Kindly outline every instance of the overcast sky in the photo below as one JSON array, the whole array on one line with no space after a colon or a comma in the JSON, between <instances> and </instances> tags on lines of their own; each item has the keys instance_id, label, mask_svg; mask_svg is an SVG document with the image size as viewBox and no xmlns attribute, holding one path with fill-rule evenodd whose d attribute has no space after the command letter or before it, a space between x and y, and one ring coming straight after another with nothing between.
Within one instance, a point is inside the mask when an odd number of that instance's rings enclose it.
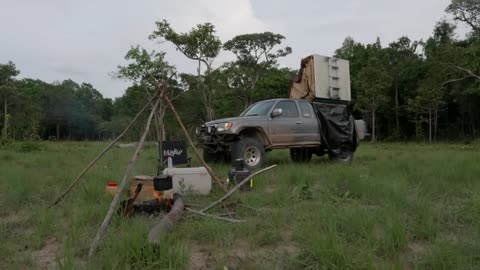
<instances>
[{"instance_id":1,"label":"overcast sky","mask_svg":"<svg viewBox=\"0 0 480 270\"><path fill-rule=\"evenodd\" d=\"M186 58L167 44L155 44L147 39L154 29L154 22L166 18L177 31L186 31L198 23L210 22L214 24L222 41L226 41L237 34L268 31L282 33L286 38L284 44L292 47L293 53L280 61L281 66L298 68L301 58L313 53L331 55L342 43L346 36L352 36L356 41L372 43L379 35L384 46L403 35L407 35L412 39L425 39L430 35L436 22L446 15L444 10L451 0L298 0L294 1L280 0L147 0L40 0L0 0L0 64L12 60L21 72L20 77L36 78L49 82L71 78L75 81L92 83L105 97L117 97L122 95L129 84L123 81L112 79L109 74L116 70L117 65L126 63L123 58L130 47L138 44L146 48L167 51L167 60L182 72L194 72L196 64ZM215 60L217 65L232 58L229 53L223 53Z\"/></svg>"}]
</instances>

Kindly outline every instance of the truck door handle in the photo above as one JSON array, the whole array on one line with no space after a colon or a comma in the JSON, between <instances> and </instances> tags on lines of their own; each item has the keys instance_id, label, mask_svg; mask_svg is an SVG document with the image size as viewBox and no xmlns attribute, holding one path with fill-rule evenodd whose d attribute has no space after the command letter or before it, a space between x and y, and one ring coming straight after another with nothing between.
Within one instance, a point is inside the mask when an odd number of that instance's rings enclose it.
<instances>
[{"instance_id":1,"label":"truck door handle","mask_svg":"<svg viewBox=\"0 0 480 270\"><path fill-rule=\"evenodd\" d=\"M301 121L297 121L296 123L297 125L303 123Z\"/></svg>"}]
</instances>

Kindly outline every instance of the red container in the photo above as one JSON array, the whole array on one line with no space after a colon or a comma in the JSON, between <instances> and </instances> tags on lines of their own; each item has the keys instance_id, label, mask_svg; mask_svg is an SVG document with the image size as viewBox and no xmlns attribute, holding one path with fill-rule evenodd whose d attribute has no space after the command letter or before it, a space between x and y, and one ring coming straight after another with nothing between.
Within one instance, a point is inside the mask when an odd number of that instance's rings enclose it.
<instances>
[{"instance_id":1,"label":"red container","mask_svg":"<svg viewBox=\"0 0 480 270\"><path fill-rule=\"evenodd\" d=\"M106 188L106 192L114 196L117 192L118 184L114 182L111 182L107 184Z\"/></svg>"}]
</instances>

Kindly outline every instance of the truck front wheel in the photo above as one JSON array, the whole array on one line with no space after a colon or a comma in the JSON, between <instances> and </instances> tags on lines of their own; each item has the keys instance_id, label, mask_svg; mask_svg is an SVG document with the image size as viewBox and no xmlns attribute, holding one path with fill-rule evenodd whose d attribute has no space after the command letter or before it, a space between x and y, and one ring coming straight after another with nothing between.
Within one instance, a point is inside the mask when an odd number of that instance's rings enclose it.
<instances>
[{"instance_id":1,"label":"truck front wheel","mask_svg":"<svg viewBox=\"0 0 480 270\"><path fill-rule=\"evenodd\" d=\"M233 144L231 157L233 162L237 159L243 159L247 168L251 170L254 170L261 167L264 162L265 158L265 149L263 145L260 141L255 138L249 137L241 138Z\"/></svg>"},{"instance_id":2,"label":"truck front wheel","mask_svg":"<svg viewBox=\"0 0 480 270\"><path fill-rule=\"evenodd\" d=\"M293 148L291 149L290 150L290 156L293 162L309 162L311 159L313 154L311 150L306 148Z\"/></svg>"}]
</instances>

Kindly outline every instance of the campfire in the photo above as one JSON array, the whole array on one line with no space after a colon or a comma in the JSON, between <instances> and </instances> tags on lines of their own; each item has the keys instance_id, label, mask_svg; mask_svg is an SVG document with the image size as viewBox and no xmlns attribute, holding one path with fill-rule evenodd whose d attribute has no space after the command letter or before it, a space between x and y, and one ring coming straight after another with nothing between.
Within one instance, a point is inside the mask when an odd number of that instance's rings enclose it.
<instances>
[{"instance_id":1,"label":"campfire","mask_svg":"<svg viewBox=\"0 0 480 270\"><path fill-rule=\"evenodd\" d=\"M171 210L173 202L173 194L167 192L165 191L172 188L172 179L168 176L161 175L156 177L144 176L137 176L130 181L130 191L129 193L130 199L126 200L121 203L120 213L121 212L123 216L129 216L142 213L151 215L162 211L167 212Z\"/></svg>"}]
</instances>

